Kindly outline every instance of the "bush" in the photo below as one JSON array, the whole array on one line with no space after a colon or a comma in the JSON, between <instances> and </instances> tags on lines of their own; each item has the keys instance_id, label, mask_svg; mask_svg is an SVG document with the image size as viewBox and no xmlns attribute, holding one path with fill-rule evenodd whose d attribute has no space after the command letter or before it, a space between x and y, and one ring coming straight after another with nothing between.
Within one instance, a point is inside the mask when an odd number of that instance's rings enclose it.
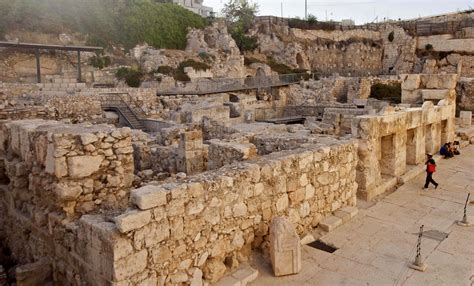
<instances>
[{"instance_id":1,"label":"bush","mask_svg":"<svg viewBox=\"0 0 474 286\"><path fill-rule=\"evenodd\" d=\"M99 56L94 56L89 61L92 66L99 69L102 69L109 66L111 63L110 57L106 56L103 57Z\"/></svg>"},{"instance_id":2,"label":"bush","mask_svg":"<svg viewBox=\"0 0 474 286\"><path fill-rule=\"evenodd\" d=\"M175 74L176 70L173 68L169 66L160 66L152 73L158 73L163 74L169 76L173 76Z\"/></svg>"},{"instance_id":3,"label":"bush","mask_svg":"<svg viewBox=\"0 0 474 286\"><path fill-rule=\"evenodd\" d=\"M310 24L314 24L318 22L317 19L317 17L311 14L309 14L307 20L308 23Z\"/></svg>"},{"instance_id":4,"label":"bush","mask_svg":"<svg viewBox=\"0 0 474 286\"><path fill-rule=\"evenodd\" d=\"M212 55L206 52L201 52L197 55L204 61L207 62L211 62L215 60L215 57Z\"/></svg>"},{"instance_id":5,"label":"bush","mask_svg":"<svg viewBox=\"0 0 474 286\"><path fill-rule=\"evenodd\" d=\"M182 70L177 70L173 76L176 81L187 82L191 81L191 80L187 74Z\"/></svg>"},{"instance_id":6,"label":"bush","mask_svg":"<svg viewBox=\"0 0 474 286\"><path fill-rule=\"evenodd\" d=\"M391 34L388 35L388 40L391 42L395 41L394 40L394 32L393 31L389 33Z\"/></svg>"},{"instance_id":7,"label":"bush","mask_svg":"<svg viewBox=\"0 0 474 286\"><path fill-rule=\"evenodd\" d=\"M258 49L258 40L256 36L247 36L244 32L240 30L236 30L236 31L231 32L231 36L232 36L241 52L250 51L254 51L257 47Z\"/></svg>"},{"instance_id":8,"label":"bush","mask_svg":"<svg viewBox=\"0 0 474 286\"><path fill-rule=\"evenodd\" d=\"M143 74L141 71L129 68L123 67L117 70L115 75L118 79L123 80L124 80L129 87L140 87L142 80Z\"/></svg>"},{"instance_id":9,"label":"bush","mask_svg":"<svg viewBox=\"0 0 474 286\"><path fill-rule=\"evenodd\" d=\"M380 100L389 101L393 103L401 103L401 96L402 92L401 87L401 83L395 83L389 84L377 83L373 85L371 89L371 93L370 97L373 98Z\"/></svg>"},{"instance_id":10,"label":"bush","mask_svg":"<svg viewBox=\"0 0 474 286\"><path fill-rule=\"evenodd\" d=\"M427 44L425 47L425 50L430 51L434 50L433 49L433 46L431 44Z\"/></svg>"},{"instance_id":11,"label":"bush","mask_svg":"<svg viewBox=\"0 0 474 286\"><path fill-rule=\"evenodd\" d=\"M87 44L104 46L121 45L128 49L138 44L145 42L157 48L184 49L186 45L187 28L204 28L207 24L207 20L192 12L178 5L171 3L155 3L158 1L140 0L128 0L124 1L110 0L24 0L0 0L0 34L3 27L9 30L24 30L39 33L59 34L76 32L88 36Z\"/></svg>"}]
</instances>

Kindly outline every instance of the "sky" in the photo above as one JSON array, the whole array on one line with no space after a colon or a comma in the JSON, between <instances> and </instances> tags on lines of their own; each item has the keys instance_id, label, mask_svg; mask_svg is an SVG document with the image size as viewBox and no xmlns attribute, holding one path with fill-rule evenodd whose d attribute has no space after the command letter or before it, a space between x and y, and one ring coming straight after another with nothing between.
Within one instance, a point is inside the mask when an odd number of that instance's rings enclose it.
<instances>
[{"instance_id":1,"label":"sky","mask_svg":"<svg viewBox=\"0 0 474 286\"><path fill-rule=\"evenodd\" d=\"M308 6L308 14L315 15L320 21L330 20L352 19L358 24L384 20L384 18L391 19L413 19L422 16L438 15L461 10L474 9L474 0L418 0L414 1L400 0L307 0ZM259 16L268 15L281 16L281 5L283 5L283 17L299 17L303 18L305 13L305 0L252 0L259 4L260 9ZM219 13L227 0L204 0L204 5L213 7L215 11Z\"/></svg>"}]
</instances>

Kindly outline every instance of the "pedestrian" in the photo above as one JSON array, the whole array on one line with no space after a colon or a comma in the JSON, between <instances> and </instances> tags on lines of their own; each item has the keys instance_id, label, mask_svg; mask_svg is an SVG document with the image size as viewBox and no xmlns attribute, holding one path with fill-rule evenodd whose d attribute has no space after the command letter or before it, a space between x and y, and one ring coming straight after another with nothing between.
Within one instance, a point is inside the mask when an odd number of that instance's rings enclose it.
<instances>
[{"instance_id":1,"label":"pedestrian","mask_svg":"<svg viewBox=\"0 0 474 286\"><path fill-rule=\"evenodd\" d=\"M436 163L434 159L433 160L433 155L429 153L427 156L428 159L426 163L425 163L427 167L426 168L427 175L426 180L424 187L424 189L427 189L428 188L430 183L432 183L435 187L436 190L438 186L438 183L434 181L433 176L433 175L436 171Z\"/></svg>"}]
</instances>

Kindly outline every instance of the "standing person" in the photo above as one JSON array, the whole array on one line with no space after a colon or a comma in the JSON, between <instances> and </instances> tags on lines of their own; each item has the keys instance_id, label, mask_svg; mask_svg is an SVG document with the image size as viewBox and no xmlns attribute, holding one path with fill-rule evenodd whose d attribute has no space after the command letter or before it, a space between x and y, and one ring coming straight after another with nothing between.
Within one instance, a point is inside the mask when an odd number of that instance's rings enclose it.
<instances>
[{"instance_id":1,"label":"standing person","mask_svg":"<svg viewBox=\"0 0 474 286\"><path fill-rule=\"evenodd\" d=\"M426 181L424 186L424 190L428 188L430 183L432 183L435 187L436 190L438 186L438 183L434 181L433 177L432 177L434 172L435 174L436 170L436 163L434 159L432 154L427 154L427 158L428 158L427 162L425 163L427 167L426 171L427 173Z\"/></svg>"}]
</instances>

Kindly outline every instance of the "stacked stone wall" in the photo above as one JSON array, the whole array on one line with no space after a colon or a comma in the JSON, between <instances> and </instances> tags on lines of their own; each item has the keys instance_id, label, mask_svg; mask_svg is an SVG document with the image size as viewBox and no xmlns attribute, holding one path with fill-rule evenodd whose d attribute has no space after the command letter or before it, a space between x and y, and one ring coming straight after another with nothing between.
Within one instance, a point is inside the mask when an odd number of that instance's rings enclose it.
<instances>
[{"instance_id":1,"label":"stacked stone wall","mask_svg":"<svg viewBox=\"0 0 474 286\"><path fill-rule=\"evenodd\" d=\"M172 284L200 282L202 278L209 282L215 282L225 274L226 264L230 268L247 259L251 248L268 248L269 223L274 216L285 215L295 224L300 235L310 230L318 224L321 217L347 205L354 205L356 200L355 167L357 163L356 145L353 141L326 147L312 147L274 154L252 161L230 165L217 170L191 177L185 182L156 186L148 186L132 191L130 209L114 218L114 223L106 223L99 217L82 218L83 225L99 237L98 242L106 245L116 237L104 259L111 259L102 273L97 272L97 277L130 285L141 285L160 281ZM98 245L98 250L105 247Z\"/></svg>"},{"instance_id":2,"label":"stacked stone wall","mask_svg":"<svg viewBox=\"0 0 474 286\"><path fill-rule=\"evenodd\" d=\"M15 258L21 263L31 263L44 258L52 265L54 281L59 284L82 285L91 268L100 268L99 260L92 264L86 260L89 254L86 249L93 244L92 238L85 232L78 232L77 218L88 213L103 213L121 209L126 207L133 178L133 162L131 140L131 133L128 128L118 129L107 126L65 125L55 121L30 120L2 123L0 130L0 153L2 185L0 187L1 235L12 250ZM90 284L97 284L93 280L89 280Z\"/></svg>"}]
</instances>

